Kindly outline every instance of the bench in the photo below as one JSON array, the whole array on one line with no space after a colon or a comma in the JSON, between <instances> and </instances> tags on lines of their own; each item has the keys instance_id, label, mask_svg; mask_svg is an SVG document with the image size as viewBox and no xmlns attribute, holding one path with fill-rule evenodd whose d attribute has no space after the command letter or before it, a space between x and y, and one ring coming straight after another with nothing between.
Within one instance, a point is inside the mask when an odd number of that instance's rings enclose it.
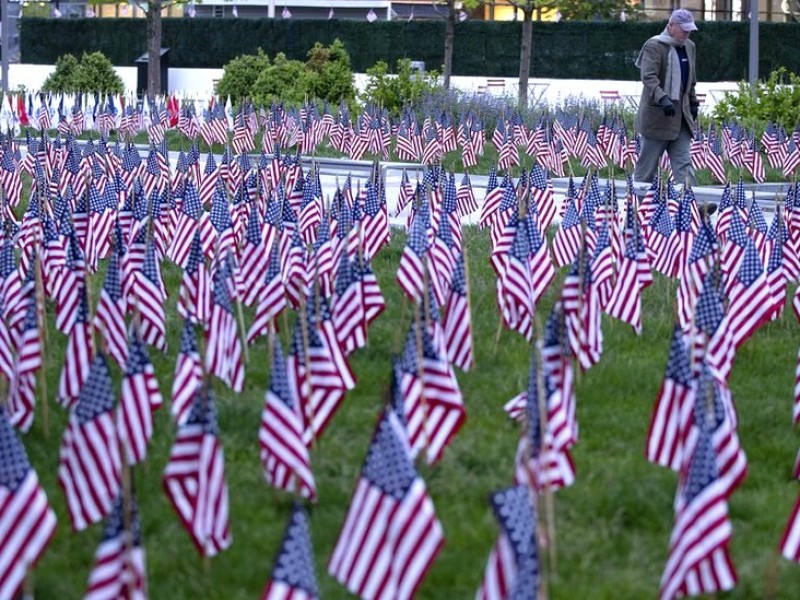
<instances>
[{"instance_id":1,"label":"bench","mask_svg":"<svg viewBox=\"0 0 800 600\"><path fill-rule=\"evenodd\" d=\"M615 102L621 100L621 96L618 90L600 90L599 92L601 99L604 103L609 102Z\"/></svg>"}]
</instances>

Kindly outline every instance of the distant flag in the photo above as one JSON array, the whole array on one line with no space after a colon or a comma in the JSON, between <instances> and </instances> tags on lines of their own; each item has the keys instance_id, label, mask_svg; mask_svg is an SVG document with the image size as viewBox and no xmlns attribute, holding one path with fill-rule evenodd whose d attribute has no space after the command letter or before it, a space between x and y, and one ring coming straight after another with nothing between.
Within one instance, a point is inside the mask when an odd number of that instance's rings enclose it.
<instances>
[{"instance_id":1,"label":"distant flag","mask_svg":"<svg viewBox=\"0 0 800 600\"><path fill-rule=\"evenodd\" d=\"M334 18L334 9L332 6L329 11L328 18L330 20Z\"/></svg>"},{"instance_id":2,"label":"distant flag","mask_svg":"<svg viewBox=\"0 0 800 600\"><path fill-rule=\"evenodd\" d=\"M38 480L37 474L30 464L24 448L8 421L4 407L0 407L0 507L0 549L3 559L0 563L0 598L14 598L22 584L27 572L33 567L51 540L56 528L56 517Z\"/></svg>"},{"instance_id":3,"label":"distant flag","mask_svg":"<svg viewBox=\"0 0 800 600\"><path fill-rule=\"evenodd\" d=\"M95 562L89 577L88 588L83 600L106 600L111 598L135 600L144 600L147 596L145 553L141 538L141 529L137 504L135 497L132 493L127 499L120 493L105 524L102 540L95 553Z\"/></svg>"},{"instance_id":4,"label":"distant flag","mask_svg":"<svg viewBox=\"0 0 800 600\"><path fill-rule=\"evenodd\" d=\"M435 514L433 503L427 492L425 484L414 468L404 427L398 416L388 408L382 414L376 429L356 486L346 518L328 563L328 572L352 593L367 599L390 598L405 600L411 599L444 543L443 529Z\"/></svg>"},{"instance_id":5,"label":"distant flag","mask_svg":"<svg viewBox=\"0 0 800 600\"><path fill-rule=\"evenodd\" d=\"M153 430L152 412L161 406L163 401L153 367L147 354L146 347L135 330L130 337L125 373L122 381L120 403L117 415L117 425L122 446L125 450L128 463L134 465L144 461Z\"/></svg>"},{"instance_id":6,"label":"distant flag","mask_svg":"<svg viewBox=\"0 0 800 600\"><path fill-rule=\"evenodd\" d=\"M293 16L289 9L285 6L282 11L282 18L285 19L289 19Z\"/></svg>"},{"instance_id":7,"label":"distant flag","mask_svg":"<svg viewBox=\"0 0 800 600\"><path fill-rule=\"evenodd\" d=\"M293 507L286 527L281 545L275 560L271 576L262 595L262 600L316 600L320 597L315 573L313 548L312 549L308 514L302 506L295 503Z\"/></svg>"},{"instance_id":8,"label":"distant flag","mask_svg":"<svg viewBox=\"0 0 800 600\"><path fill-rule=\"evenodd\" d=\"M539 597L540 579L535 501L530 488L525 485L517 485L490 494L490 501L495 516L500 526L500 532L488 560L481 586L476 595L476 600L517 599L525 599L534 600Z\"/></svg>"},{"instance_id":9,"label":"distant flag","mask_svg":"<svg viewBox=\"0 0 800 600\"><path fill-rule=\"evenodd\" d=\"M271 366L269 387L266 394L259 431L260 456L267 482L274 487L296 493L312 500L316 500L316 486L311 468L309 452L303 440L303 426L300 410L299 399L289 384L285 361L279 338L275 338L273 362Z\"/></svg>"},{"instance_id":10,"label":"distant flag","mask_svg":"<svg viewBox=\"0 0 800 600\"><path fill-rule=\"evenodd\" d=\"M369 23L371 23L375 22L378 18L375 12L371 7L367 14L366 19Z\"/></svg>"},{"instance_id":11,"label":"distant flag","mask_svg":"<svg viewBox=\"0 0 800 600\"><path fill-rule=\"evenodd\" d=\"M219 438L216 409L212 393L206 384L199 388L187 421L178 429L163 479L166 492L200 554L204 556L214 556L229 547L232 542L229 526L228 490L225 476L224 455Z\"/></svg>"},{"instance_id":12,"label":"distant flag","mask_svg":"<svg viewBox=\"0 0 800 600\"><path fill-rule=\"evenodd\" d=\"M193 405L194 399L203 381L203 369L195 337L195 326L191 319L185 319L172 385L171 402L171 415L178 426L185 424Z\"/></svg>"},{"instance_id":13,"label":"distant flag","mask_svg":"<svg viewBox=\"0 0 800 600\"><path fill-rule=\"evenodd\" d=\"M122 463L118 433L113 415L115 402L110 375L105 354L98 353L93 362L89 376L71 413L62 441L59 453L58 480L64 492L71 523L75 531L80 531L107 516L120 492Z\"/></svg>"},{"instance_id":14,"label":"distant flag","mask_svg":"<svg viewBox=\"0 0 800 600\"><path fill-rule=\"evenodd\" d=\"M470 370L474 364L473 342L471 314L468 294L469 290L466 275L465 257L460 254L456 260L450 292L444 307L443 323L444 337L448 358L452 364L465 371Z\"/></svg>"}]
</instances>

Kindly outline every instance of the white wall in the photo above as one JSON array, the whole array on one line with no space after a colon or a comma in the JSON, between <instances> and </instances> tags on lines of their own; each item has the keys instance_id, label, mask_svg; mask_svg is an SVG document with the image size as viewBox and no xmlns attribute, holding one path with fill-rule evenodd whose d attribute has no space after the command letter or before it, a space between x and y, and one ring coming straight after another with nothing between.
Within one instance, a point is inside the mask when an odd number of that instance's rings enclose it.
<instances>
[{"instance_id":1,"label":"white wall","mask_svg":"<svg viewBox=\"0 0 800 600\"><path fill-rule=\"evenodd\" d=\"M545 79L536 78L529 81L529 98L551 104L558 103L571 96L584 96L588 99L601 100L600 91L616 91L628 106L635 106L641 93L641 82L635 81ZM223 75L223 69L190 69L170 68L169 73L169 91L182 98L206 99L212 95L214 83ZM497 95L508 95L516 99L518 87L516 78L500 78L452 76L452 86L467 92L486 92ZM49 65L34 65L10 64L9 69L9 89L13 90L22 85L28 90L38 90L54 67ZM724 91L737 89L737 82L722 82L704 83L697 83L697 93L706 94L701 110L706 113L711 111L715 103L721 99ZM137 67L115 67L130 96L135 92L137 84ZM355 85L359 92L364 90L367 80L366 74L355 74Z\"/></svg>"}]
</instances>

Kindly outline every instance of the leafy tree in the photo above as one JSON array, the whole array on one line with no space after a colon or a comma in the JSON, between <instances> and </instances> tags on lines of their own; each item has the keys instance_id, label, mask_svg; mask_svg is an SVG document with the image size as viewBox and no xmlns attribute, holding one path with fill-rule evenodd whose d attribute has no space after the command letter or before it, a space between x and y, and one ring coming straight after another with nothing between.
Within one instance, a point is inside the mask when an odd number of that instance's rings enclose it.
<instances>
[{"instance_id":1,"label":"leafy tree","mask_svg":"<svg viewBox=\"0 0 800 600\"><path fill-rule=\"evenodd\" d=\"M557 0L556 4L564 19L577 20L592 20L598 18L605 20L620 18L618 17L623 9L630 18L638 9L638 3L634 4L629 0Z\"/></svg>"},{"instance_id":2,"label":"leafy tree","mask_svg":"<svg viewBox=\"0 0 800 600\"><path fill-rule=\"evenodd\" d=\"M223 75L217 84L216 92L222 96L230 96L234 102L238 102L243 98L252 96L255 84L261 74L271 66L269 58L260 47L256 55L240 55L223 66Z\"/></svg>"}]
</instances>

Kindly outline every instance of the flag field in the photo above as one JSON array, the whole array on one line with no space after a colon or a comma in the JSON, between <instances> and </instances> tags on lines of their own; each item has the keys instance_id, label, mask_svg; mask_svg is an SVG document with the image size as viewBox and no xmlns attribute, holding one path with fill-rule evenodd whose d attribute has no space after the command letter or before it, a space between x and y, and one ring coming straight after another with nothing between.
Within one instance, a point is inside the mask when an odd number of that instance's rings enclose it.
<instances>
[{"instance_id":1,"label":"flag field","mask_svg":"<svg viewBox=\"0 0 800 600\"><path fill-rule=\"evenodd\" d=\"M576 470L576 483L555 494L555 571L545 553L541 558L550 598L655 598L667 556L677 474L645 462L645 441L653 404L663 378L673 324L676 282L655 274L655 283L643 292L641 336L627 325L603 316L604 350L602 360L587 373L579 373L576 388L580 437L572 452ZM165 260L163 271L169 294L165 308L168 352L148 351L166 404L154 414L154 432L145 462L133 468L150 597L175 599L257 598L268 579L292 505L290 496L266 485L259 456L258 428L269 379L268 338L260 337L250 348L243 393L237 394L213 380L230 497L231 548L209 561L200 558L163 491L162 478L176 431L169 414L169 397L182 326L176 307L181 270ZM531 349L522 336L503 328L497 343L498 318L488 232L469 227L463 233L469 261L469 281L476 364L470 373L457 372L468 420L433 468L417 461L444 530L445 545L419 589L418 598L472 598L480 584L487 558L497 535L497 525L488 502L489 492L511 485L520 427L504 414L503 403L526 388ZM741 581L726 598L795 598L800 587L800 566L775 556L778 543L799 490L791 472L800 441L792 426L794 372L800 329L791 309L780 320L766 324L739 349L730 382L739 417L738 435L749 460L748 478L729 500L733 532L731 553ZM392 356L401 352L413 311L394 280L406 235L394 229L391 244L380 251L372 263L385 298L387 309L370 327L367 347L350 356L357 383L310 454L318 492L318 503L309 507L310 529L321 598L346 598L351 596L324 569L343 523L390 379ZM68 339L54 327L52 305L48 304L45 362L49 433L46 437L44 413L39 404L34 427L22 440L58 518L57 533L32 575L36 598L82 598L103 528L99 523L78 534L71 532L63 493L57 483L58 450L68 414L53 401ZM562 268L542 299L537 310L543 321L561 288L566 268ZM90 306L96 305L105 265L91 280ZM280 322L280 338L286 350L293 326ZM121 370L110 360L115 394L119 394ZM245 327L252 323L253 311L244 310Z\"/></svg>"}]
</instances>

